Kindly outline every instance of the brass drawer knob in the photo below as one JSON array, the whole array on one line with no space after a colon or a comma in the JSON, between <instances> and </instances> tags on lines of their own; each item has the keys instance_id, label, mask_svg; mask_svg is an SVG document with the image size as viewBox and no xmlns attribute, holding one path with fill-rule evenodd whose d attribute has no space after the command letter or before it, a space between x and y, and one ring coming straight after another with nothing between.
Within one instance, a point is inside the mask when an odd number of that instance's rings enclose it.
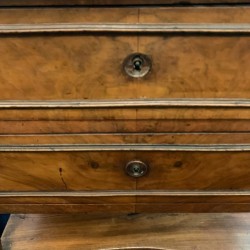
<instances>
[{"instance_id":1,"label":"brass drawer knob","mask_svg":"<svg viewBox=\"0 0 250 250\"><path fill-rule=\"evenodd\" d=\"M128 162L125 168L126 173L130 176L138 178L139 177L141 177L145 175L148 171L148 165L141 161L137 160L133 160L133 161Z\"/></svg>"},{"instance_id":2,"label":"brass drawer knob","mask_svg":"<svg viewBox=\"0 0 250 250\"><path fill-rule=\"evenodd\" d=\"M147 55L139 53L135 53L130 55L124 60L124 61L123 65L125 73L130 76L136 78L144 77L146 75L150 72L152 63L151 64L151 60Z\"/></svg>"}]
</instances>

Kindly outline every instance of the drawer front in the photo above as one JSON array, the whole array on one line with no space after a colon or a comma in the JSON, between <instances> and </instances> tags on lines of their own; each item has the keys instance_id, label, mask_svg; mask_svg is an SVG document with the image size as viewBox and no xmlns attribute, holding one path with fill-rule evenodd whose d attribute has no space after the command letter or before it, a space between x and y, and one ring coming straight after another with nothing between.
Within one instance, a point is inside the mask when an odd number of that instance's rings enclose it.
<instances>
[{"instance_id":1,"label":"drawer front","mask_svg":"<svg viewBox=\"0 0 250 250\"><path fill-rule=\"evenodd\" d=\"M101 35L58 35L54 34L50 36L43 35L33 36L9 36L1 37L0 42L0 53L2 54L0 62L0 83L1 99L10 100L37 100L94 99L135 98L135 83L127 79L123 74L121 65L125 57L136 50L136 37L124 36L117 36L117 37Z\"/></svg>"},{"instance_id":2,"label":"drawer front","mask_svg":"<svg viewBox=\"0 0 250 250\"><path fill-rule=\"evenodd\" d=\"M205 8L189 9L197 19L187 18L188 8L152 8L152 12L148 9L138 9L130 8L109 10L114 12L115 18L108 17L108 8L102 15L94 9L72 10L66 14L67 10L54 9L55 17L50 17L54 12L45 9L37 16L37 10L24 9L20 11L8 9L0 11L1 32L0 47L1 56L0 65L0 88L2 100L32 100L113 99L158 98L249 98L249 81L250 77L248 67L250 60L249 44L250 22L250 7L239 7L234 13L234 8ZM125 59L132 54L130 61ZM207 20L202 16L207 14ZM13 18L13 13L18 16Z\"/></svg>"},{"instance_id":3,"label":"drawer front","mask_svg":"<svg viewBox=\"0 0 250 250\"><path fill-rule=\"evenodd\" d=\"M249 89L250 74L248 68L250 61L250 36L238 36L233 34L229 36L218 35L214 36L208 35L197 36L198 35L175 35L140 37L140 52L151 56L153 63L152 71L141 85L142 87L139 94L141 98L250 98L250 87Z\"/></svg>"},{"instance_id":4,"label":"drawer front","mask_svg":"<svg viewBox=\"0 0 250 250\"><path fill-rule=\"evenodd\" d=\"M250 178L249 163L250 156L248 143L244 145L220 144L216 145L208 144L187 145L147 144L47 144L35 145L31 144L23 145L1 145L1 171L0 176L2 185L0 191L75 191L98 190L156 190L209 191L232 190L241 191L250 189L249 178Z\"/></svg>"},{"instance_id":5,"label":"drawer front","mask_svg":"<svg viewBox=\"0 0 250 250\"><path fill-rule=\"evenodd\" d=\"M100 25L104 23L115 23L119 22L126 23L136 22L137 18L137 11L133 9L129 9L125 11L115 8L99 12L95 9L33 9L12 9L0 10L0 21L3 32L7 25L17 25L18 35L8 32L0 37L0 52L2 55L0 62L0 83L1 99L6 100L44 100L97 99L128 98L135 98L135 84L127 79L123 74L121 65L125 57L135 51L137 47L137 40L136 36L131 36L115 34L97 33L67 32L66 30L61 33L55 32L50 33L51 26L59 24L63 27L69 23L73 24L80 23L85 24L92 23L96 23ZM47 23L49 30L38 34L30 29L32 25L38 25L43 23ZM28 32L20 33L20 24L26 24Z\"/></svg>"},{"instance_id":6,"label":"drawer front","mask_svg":"<svg viewBox=\"0 0 250 250\"><path fill-rule=\"evenodd\" d=\"M250 197L249 172L250 148L248 144L201 145L131 144L116 144L103 145L97 144L59 144L55 145L43 144L36 145L32 144L23 145L23 144L2 145L0 154L1 160L0 169L0 212L37 212L41 213L48 212L98 212L102 211L145 212L218 212L249 211ZM148 140L152 142L157 138L151 140L149 135ZM96 139L92 138L92 142Z\"/></svg>"},{"instance_id":7,"label":"drawer front","mask_svg":"<svg viewBox=\"0 0 250 250\"><path fill-rule=\"evenodd\" d=\"M58 191L101 190L135 190L135 181L125 174L124 168L127 163L135 158L135 154L133 152L125 154L121 152L35 152L0 152L0 184L0 192L7 191ZM32 148L36 151L36 148Z\"/></svg>"},{"instance_id":8,"label":"drawer front","mask_svg":"<svg viewBox=\"0 0 250 250\"><path fill-rule=\"evenodd\" d=\"M150 169L148 176L140 179L138 179L137 188L144 190L180 190L184 191L191 190L216 191L225 190L229 191L238 190L250 190L250 185L249 181L250 177L249 163L250 159L250 152L191 152L158 152L138 153L137 158L146 163L147 163Z\"/></svg>"}]
</instances>

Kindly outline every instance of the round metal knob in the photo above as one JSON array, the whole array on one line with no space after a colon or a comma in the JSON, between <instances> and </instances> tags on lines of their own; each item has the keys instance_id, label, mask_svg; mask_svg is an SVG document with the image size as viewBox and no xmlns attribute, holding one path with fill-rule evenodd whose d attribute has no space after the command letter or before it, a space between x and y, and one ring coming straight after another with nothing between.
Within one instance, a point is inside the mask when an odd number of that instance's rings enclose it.
<instances>
[{"instance_id":1,"label":"round metal knob","mask_svg":"<svg viewBox=\"0 0 250 250\"><path fill-rule=\"evenodd\" d=\"M148 171L148 165L143 162L138 160L134 160L129 162L128 162L125 168L127 174L133 177L141 177L145 175Z\"/></svg>"},{"instance_id":2,"label":"round metal knob","mask_svg":"<svg viewBox=\"0 0 250 250\"><path fill-rule=\"evenodd\" d=\"M124 61L123 65L125 73L130 76L136 78L143 77L149 73L151 68L151 60L147 55L139 53L135 53L130 55L124 60Z\"/></svg>"}]
</instances>

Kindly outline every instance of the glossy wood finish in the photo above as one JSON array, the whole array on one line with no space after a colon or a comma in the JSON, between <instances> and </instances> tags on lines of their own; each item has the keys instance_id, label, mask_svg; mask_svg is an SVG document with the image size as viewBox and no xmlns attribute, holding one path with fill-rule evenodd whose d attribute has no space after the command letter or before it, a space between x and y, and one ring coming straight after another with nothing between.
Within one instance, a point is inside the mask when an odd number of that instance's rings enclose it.
<instances>
[{"instance_id":1,"label":"glossy wood finish","mask_svg":"<svg viewBox=\"0 0 250 250\"><path fill-rule=\"evenodd\" d=\"M108 152L104 153L90 152L73 152L29 153L13 153L8 152L4 153L0 153L1 163L0 184L0 191L47 191L80 190L108 190L116 189L127 190L136 188L134 180L126 175L124 171L124 168L127 162L134 159L135 155L133 152L124 154L121 152Z\"/></svg>"},{"instance_id":2,"label":"glossy wood finish","mask_svg":"<svg viewBox=\"0 0 250 250\"><path fill-rule=\"evenodd\" d=\"M153 189L176 190L250 190L249 181L250 176L249 165L249 153L215 152L206 152L202 153L194 152L184 152L158 153L156 152L152 153L148 152L147 154L139 153L137 154L137 158L147 163L150 167L150 171L147 178L146 177L138 179L137 186L137 190L141 189L148 190Z\"/></svg>"},{"instance_id":3,"label":"glossy wood finish","mask_svg":"<svg viewBox=\"0 0 250 250\"><path fill-rule=\"evenodd\" d=\"M0 212L33 213L111 212L116 211L131 213L144 212L242 212L249 211L250 198L249 171L250 150L249 109L249 61L250 8L246 6L235 7L127 8L0 8L0 98ZM133 52L146 53L152 60L152 70L146 77L139 79L129 78L123 71L123 59ZM149 165L150 170L146 176L136 179L128 176L123 169L130 160L140 160Z\"/></svg>"},{"instance_id":4,"label":"glossy wood finish","mask_svg":"<svg viewBox=\"0 0 250 250\"><path fill-rule=\"evenodd\" d=\"M26 213L63 213L104 212L123 212L128 213L143 212L147 211L148 213L163 212L249 212L250 193L247 191L193 191L187 192L173 191L169 192L165 191L125 191L119 190L117 191L81 191L75 192L71 191L57 192L5 192L0 194L0 213L19 213L22 211Z\"/></svg>"},{"instance_id":5,"label":"glossy wood finish","mask_svg":"<svg viewBox=\"0 0 250 250\"><path fill-rule=\"evenodd\" d=\"M48 145L47 150L52 152L35 152L40 151L38 146L33 147L34 153L30 150L32 152L22 152L21 148L15 150L14 144L12 148L7 149L18 152L1 152L1 172L0 176L1 184L0 191L60 191L67 190L71 191L90 190L180 190L212 190L216 191L223 190L246 191L250 189L249 181L250 175L248 164L249 160L249 152L238 152L239 148L234 150L234 145L227 145L227 147L210 146L201 148L192 146L186 147L177 146L172 148L165 146L153 149L153 146L146 151L142 153L143 147L130 146L126 150L124 146L113 146L114 150L121 148L121 152L113 151L109 153L110 147L106 151L104 146L100 146L98 152L92 152L97 150L98 147L85 146L86 150L91 152L55 152L65 150ZM128 162L136 159L146 163L149 167L149 173L145 176L138 178L127 177L124 168ZM66 151L70 151L69 147L66 146ZM26 151L25 146L22 150Z\"/></svg>"},{"instance_id":6,"label":"glossy wood finish","mask_svg":"<svg viewBox=\"0 0 250 250\"><path fill-rule=\"evenodd\" d=\"M249 214L245 213L239 214L215 214L142 214L120 215L122 214L99 215L26 215L20 214L11 216L2 238L2 244L3 250L42 249L82 249L86 250L95 249L114 249L121 250L125 249L132 250L138 249L159 250L167 249L204 250L223 250L246 249L250 248L249 233L250 226L249 219Z\"/></svg>"},{"instance_id":7,"label":"glossy wood finish","mask_svg":"<svg viewBox=\"0 0 250 250\"><path fill-rule=\"evenodd\" d=\"M249 7L241 7L234 12L234 8L224 8L216 8L211 12L209 8L198 8L193 14L191 18L187 17L188 8L159 8L153 8L152 13L147 9L134 8L105 10L101 18L99 18L96 9L74 9L66 14L67 10L59 9L50 10L45 9L36 15L38 11L29 9L15 10L9 9L0 11L0 23L18 23L20 31L22 21L26 25L36 25L49 22L48 28L53 30L52 26L57 24L66 25L81 23L88 25L101 25L105 31L105 23L112 25L131 25L135 23L143 25L143 34L126 34L114 33L88 34L76 32L72 34L67 33L67 29L63 34L54 33L50 34L29 34L23 35L3 34L0 40L2 55L0 62L0 84L1 100L40 100L105 99L165 98L249 98L247 81L249 77L247 65L250 59L248 35L238 35L239 29L249 22L250 11ZM152 72L143 79L131 79L123 73L122 64L124 59L133 52L141 52L150 56L153 63ZM191 27L191 33L185 34L156 34L146 35L147 31L146 26L159 23L163 26L174 22ZM207 15L204 25L218 25L218 30L223 34L211 35L205 34L201 35L195 34L195 25L201 25L204 21L203 15ZM238 25L234 31L226 36L220 27L226 20L229 25ZM114 12L114 17L109 17L108 10ZM75 15L74 19L69 22L71 15ZM207 32L206 27L200 28ZM12 14L18 14L13 19ZM27 62L32 61L32 66ZM231 21L227 21L229 15ZM192 24L194 17L196 22Z\"/></svg>"}]
</instances>

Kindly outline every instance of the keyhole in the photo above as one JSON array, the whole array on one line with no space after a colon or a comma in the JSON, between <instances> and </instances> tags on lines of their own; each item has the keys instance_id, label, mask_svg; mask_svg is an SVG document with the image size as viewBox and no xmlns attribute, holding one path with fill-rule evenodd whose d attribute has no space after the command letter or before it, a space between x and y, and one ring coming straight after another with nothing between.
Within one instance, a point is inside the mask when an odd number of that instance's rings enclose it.
<instances>
[{"instance_id":1,"label":"keyhole","mask_svg":"<svg viewBox=\"0 0 250 250\"><path fill-rule=\"evenodd\" d=\"M143 63L141 58L137 57L135 59L134 57L133 63L134 69L138 71L141 71L142 63Z\"/></svg>"},{"instance_id":2,"label":"keyhole","mask_svg":"<svg viewBox=\"0 0 250 250\"><path fill-rule=\"evenodd\" d=\"M150 57L144 54L138 53L133 53L126 57L123 63L123 68L126 74L132 77L136 78L140 78L145 76L150 72L151 68L151 61Z\"/></svg>"},{"instance_id":3,"label":"keyhole","mask_svg":"<svg viewBox=\"0 0 250 250\"><path fill-rule=\"evenodd\" d=\"M140 174L141 172L141 167L138 165L136 164L133 166L133 170L134 174Z\"/></svg>"},{"instance_id":4,"label":"keyhole","mask_svg":"<svg viewBox=\"0 0 250 250\"><path fill-rule=\"evenodd\" d=\"M132 176L133 177L139 177L143 176L147 173L148 169L148 167L144 162L137 160L133 160L135 161L131 161L126 165L125 169L128 175Z\"/></svg>"}]
</instances>

